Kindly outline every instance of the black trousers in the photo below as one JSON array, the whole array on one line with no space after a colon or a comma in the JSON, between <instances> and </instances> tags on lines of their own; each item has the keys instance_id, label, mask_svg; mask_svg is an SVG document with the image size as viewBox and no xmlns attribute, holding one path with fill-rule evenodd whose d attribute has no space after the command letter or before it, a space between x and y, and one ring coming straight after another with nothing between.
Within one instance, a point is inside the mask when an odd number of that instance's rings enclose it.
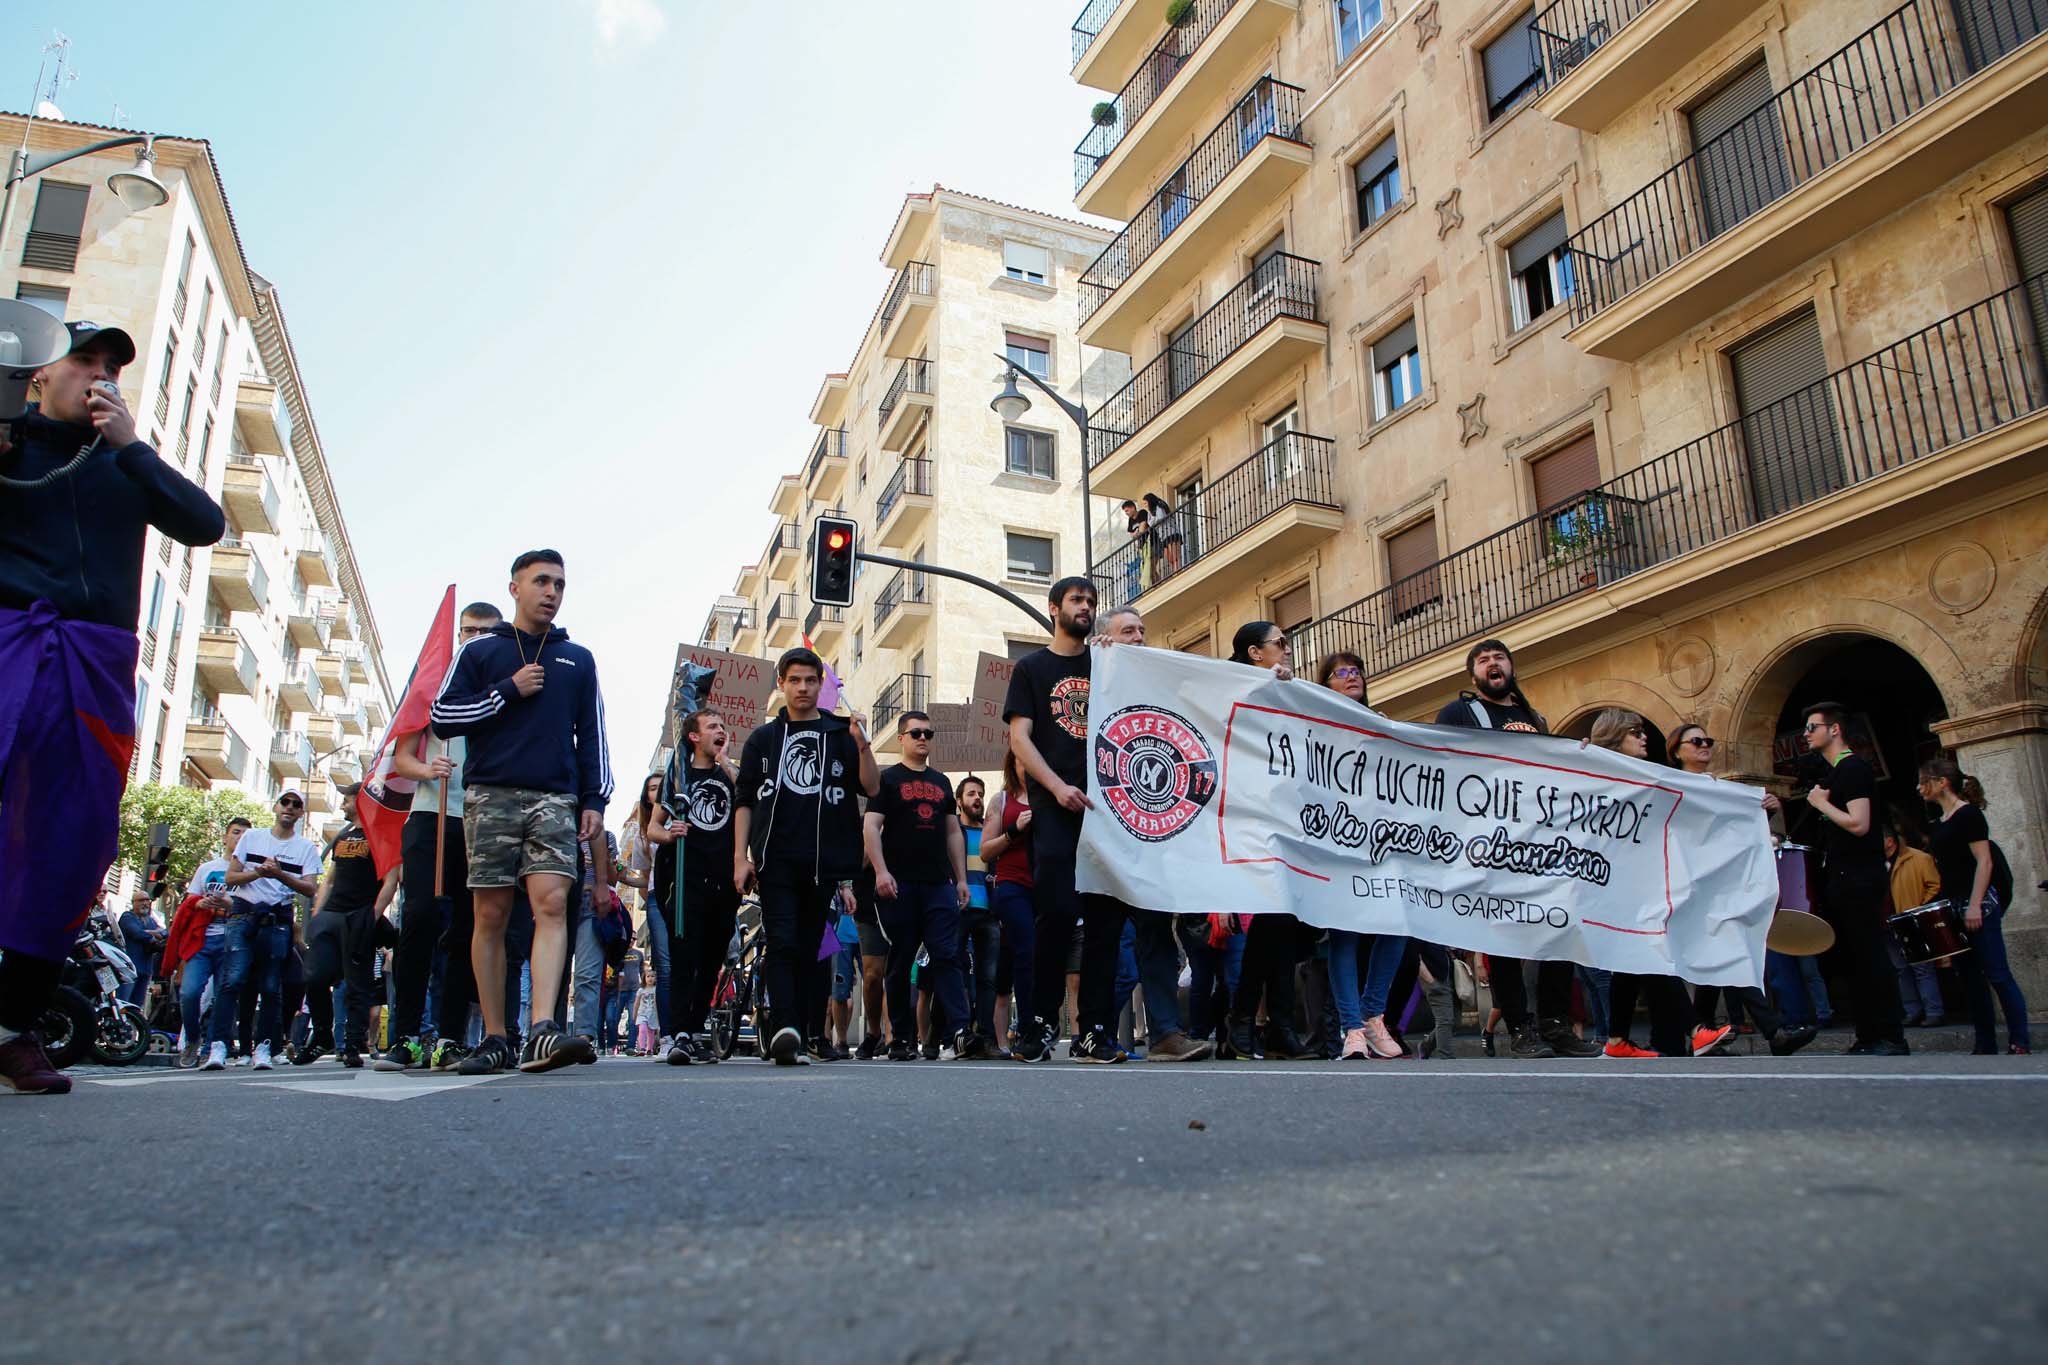
<instances>
[{"instance_id":1,"label":"black trousers","mask_svg":"<svg viewBox=\"0 0 2048 1365\"><path fill-rule=\"evenodd\" d=\"M1247 932L1239 982L1232 1000L1232 1018L1239 1021L1255 1021L1262 995L1265 1003L1269 1027L1294 1027L1296 999L1295 972L1302 927L1293 915L1275 912L1252 915Z\"/></svg>"},{"instance_id":2,"label":"black trousers","mask_svg":"<svg viewBox=\"0 0 2048 1365\"><path fill-rule=\"evenodd\" d=\"M994 1017L999 994L997 983L1002 954L1000 922L985 908L971 907L961 915L960 940L964 976L970 999L975 1031L985 1038L995 1039Z\"/></svg>"},{"instance_id":3,"label":"black trousers","mask_svg":"<svg viewBox=\"0 0 2048 1365\"><path fill-rule=\"evenodd\" d=\"M326 909L312 917L307 926L304 956L304 986L312 1022L312 1040L330 1046L334 1036L332 986L345 981L346 1017L344 1022L345 1042L360 1051L367 1046L369 1009L383 1001L375 986L373 961L376 950L375 922L379 917L372 903L345 910Z\"/></svg>"},{"instance_id":4,"label":"black trousers","mask_svg":"<svg viewBox=\"0 0 2048 1365\"><path fill-rule=\"evenodd\" d=\"M1494 1006L1501 1010L1504 1022L1512 1029L1525 1027L1536 1017L1546 1020L1565 1020L1569 1013L1575 964L1567 960L1543 961L1538 966L1536 1014L1531 1016L1522 973L1522 960L1503 956L1489 955L1490 985Z\"/></svg>"},{"instance_id":5,"label":"black trousers","mask_svg":"<svg viewBox=\"0 0 2048 1365\"><path fill-rule=\"evenodd\" d=\"M1903 1006L1886 947L1887 930L1885 919L1889 888L1887 871L1880 863L1841 872L1829 867L1823 876L1823 907L1849 966L1853 992L1855 1032L1858 1042L1888 1041L1904 1045Z\"/></svg>"},{"instance_id":6,"label":"black trousers","mask_svg":"<svg viewBox=\"0 0 2048 1365\"><path fill-rule=\"evenodd\" d=\"M441 1036L460 1043L465 1035L469 1008L475 999L475 982L469 951L473 930L473 899L467 884L467 865L462 819L451 815L440 843L443 860L442 904L437 907L434 887L438 812L416 811L409 815L401 833L401 870L404 910L393 965L395 994L391 1038L417 1038L422 1030L426 997L438 947L448 945L437 1009L437 1030Z\"/></svg>"},{"instance_id":7,"label":"black trousers","mask_svg":"<svg viewBox=\"0 0 2048 1365\"><path fill-rule=\"evenodd\" d=\"M1641 975L1617 971L1610 974L1608 1013L1610 1036L1629 1040L1638 999L1648 1000L1651 1016L1650 1049L1666 1056L1690 1056L1691 1003L1681 981L1669 975Z\"/></svg>"},{"instance_id":8,"label":"black trousers","mask_svg":"<svg viewBox=\"0 0 2048 1365\"><path fill-rule=\"evenodd\" d=\"M735 927L740 898L730 883L703 883L683 888L683 902L680 915L669 905L660 909L670 926L670 998L675 1032L696 1033L705 1027L717 981Z\"/></svg>"},{"instance_id":9,"label":"black trousers","mask_svg":"<svg viewBox=\"0 0 2048 1365\"><path fill-rule=\"evenodd\" d=\"M767 943L764 983L768 998L771 1034L793 1027L805 1040L822 1036L829 986L828 963L819 963L817 953L836 891L836 881L815 879L811 871L770 867L761 871L760 896L762 921Z\"/></svg>"}]
</instances>

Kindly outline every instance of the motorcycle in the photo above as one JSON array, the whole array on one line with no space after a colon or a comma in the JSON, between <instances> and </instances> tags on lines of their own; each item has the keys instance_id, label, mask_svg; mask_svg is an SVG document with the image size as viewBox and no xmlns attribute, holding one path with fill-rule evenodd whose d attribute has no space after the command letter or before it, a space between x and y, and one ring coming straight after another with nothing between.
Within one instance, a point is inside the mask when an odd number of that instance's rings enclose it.
<instances>
[{"instance_id":1,"label":"motorcycle","mask_svg":"<svg viewBox=\"0 0 2048 1365\"><path fill-rule=\"evenodd\" d=\"M118 932L106 917L95 912L79 935L60 977L60 989L68 988L87 1000L90 1011L90 1027L84 1032L84 1046L100 1063L111 1066L128 1066L150 1051L152 1031L144 1010L122 998L121 992L137 979L137 968L117 939Z\"/></svg>"}]
</instances>

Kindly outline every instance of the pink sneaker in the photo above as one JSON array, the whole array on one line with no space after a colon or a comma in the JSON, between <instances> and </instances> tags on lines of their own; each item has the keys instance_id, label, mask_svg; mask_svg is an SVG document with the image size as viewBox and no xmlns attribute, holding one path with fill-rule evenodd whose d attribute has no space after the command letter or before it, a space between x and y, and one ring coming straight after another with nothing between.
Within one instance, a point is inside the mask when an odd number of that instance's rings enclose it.
<instances>
[{"instance_id":1,"label":"pink sneaker","mask_svg":"<svg viewBox=\"0 0 2048 1365\"><path fill-rule=\"evenodd\" d=\"M1366 1021L1362 1030L1367 1040L1371 1058L1375 1060L1389 1060L1401 1058L1404 1054L1399 1044L1395 1041L1385 1025L1383 1017L1375 1017Z\"/></svg>"},{"instance_id":2,"label":"pink sneaker","mask_svg":"<svg viewBox=\"0 0 2048 1365\"><path fill-rule=\"evenodd\" d=\"M1341 1056L1341 1060L1367 1060L1371 1053L1365 1029L1361 1027L1349 1030L1344 1035Z\"/></svg>"},{"instance_id":3,"label":"pink sneaker","mask_svg":"<svg viewBox=\"0 0 2048 1365\"><path fill-rule=\"evenodd\" d=\"M72 1089L72 1080L53 1066L43 1048L41 1038L34 1030L19 1034L0 1045L0 1080L19 1093L34 1094L66 1094Z\"/></svg>"}]
</instances>

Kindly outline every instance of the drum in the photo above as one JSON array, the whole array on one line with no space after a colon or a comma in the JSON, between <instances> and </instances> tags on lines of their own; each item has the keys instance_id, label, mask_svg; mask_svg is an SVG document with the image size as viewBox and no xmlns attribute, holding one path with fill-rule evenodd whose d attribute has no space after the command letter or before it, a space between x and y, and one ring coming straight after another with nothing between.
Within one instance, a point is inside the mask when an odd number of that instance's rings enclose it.
<instances>
[{"instance_id":1,"label":"drum","mask_svg":"<svg viewBox=\"0 0 2048 1365\"><path fill-rule=\"evenodd\" d=\"M1767 948L1788 956L1811 956L1820 954L1833 946L1835 935L1832 927L1818 915L1790 909L1780 909L1775 914L1767 934Z\"/></svg>"},{"instance_id":2,"label":"drum","mask_svg":"<svg viewBox=\"0 0 2048 1365\"><path fill-rule=\"evenodd\" d=\"M1888 925L1909 964L1921 964L1969 951L1963 906L1945 899L1898 913L1890 919Z\"/></svg>"},{"instance_id":3,"label":"drum","mask_svg":"<svg viewBox=\"0 0 2048 1365\"><path fill-rule=\"evenodd\" d=\"M1779 890L1778 909L1815 914L1814 891L1820 882L1821 866L1821 852L1813 847L1787 843L1779 846L1775 851Z\"/></svg>"}]
</instances>

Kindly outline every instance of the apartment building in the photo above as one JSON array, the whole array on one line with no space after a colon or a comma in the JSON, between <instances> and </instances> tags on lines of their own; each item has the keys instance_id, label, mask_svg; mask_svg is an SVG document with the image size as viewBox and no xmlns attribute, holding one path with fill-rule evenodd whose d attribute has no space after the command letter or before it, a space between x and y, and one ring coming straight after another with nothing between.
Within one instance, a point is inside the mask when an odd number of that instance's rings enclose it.
<instances>
[{"instance_id":1,"label":"apartment building","mask_svg":"<svg viewBox=\"0 0 2048 1365\"><path fill-rule=\"evenodd\" d=\"M132 215L106 187L107 176L133 164L132 148L70 161L22 185L0 254L0 287L61 317L120 326L134 338L139 354L122 378L123 394L146 440L224 506L228 533L216 546L190 549L150 531L142 596L134 782L237 787L266 802L287 784L305 792L316 832L339 828L338 782L358 777L366 744L393 711L380 642L292 347L277 287L249 268L208 142L162 136L156 140L157 173L172 195L163 206ZM120 131L40 118L25 127L32 153L83 147ZM26 119L0 114L0 140L20 146Z\"/></svg>"},{"instance_id":2,"label":"apartment building","mask_svg":"<svg viewBox=\"0 0 2048 1365\"><path fill-rule=\"evenodd\" d=\"M1094 569L1106 597L1142 607L1155 643L1220 653L1238 623L1269 617L1296 633L1298 666L1341 646L1365 657L1375 706L1425 719L1460 689L1469 645L1494 634L1513 643L1528 693L1564 733L1583 733L1601 706L1628 706L1660 729L1695 720L1721 741L1719 770L1758 783L1793 775L1802 704L1831 697L1859 714L1890 808L1917 823L1916 762L1945 748L1986 783L1997 833L2025 887L2048 874L2048 377L2040 341L2048 315L2048 3L2010 0L1093 0L1074 23L1074 79L1103 93L1076 146L1076 203L1128 225L1083 273L1080 342L1130 353L1130 384L1091 407L1093 490L1118 497L1160 489L1175 507L1161 531L1102 555ZM2014 962L2033 991L2048 989L2048 919L2029 893L2007 921Z\"/></svg>"},{"instance_id":3,"label":"apartment building","mask_svg":"<svg viewBox=\"0 0 2048 1365\"><path fill-rule=\"evenodd\" d=\"M881 253L890 280L845 372L825 376L809 413L817 434L796 471L778 479L768 507L776 519L759 560L740 572L732 597L713 610L711 625L730 629L731 649L772 658L807 637L840 674L854 704L870 713L883 748L894 747L893 719L902 710L967 700L978 653L1019 654L1044 644L1044 631L1018 610L974 586L909 569L859 564L851 608L814 606L808 592L813 523L820 514L849 515L861 525L861 549L911 562L942 564L1001 582L1027 601L1041 602L1051 581L1086 569L1079 430L1042 395L1020 421L1006 424L990 407L1007 359L1078 403L1096 401L1123 385L1125 358L1081 346L1074 336L1082 269L1108 244L1110 234L1070 221L941 187L906 197Z\"/></svg>"}]
</instances>

